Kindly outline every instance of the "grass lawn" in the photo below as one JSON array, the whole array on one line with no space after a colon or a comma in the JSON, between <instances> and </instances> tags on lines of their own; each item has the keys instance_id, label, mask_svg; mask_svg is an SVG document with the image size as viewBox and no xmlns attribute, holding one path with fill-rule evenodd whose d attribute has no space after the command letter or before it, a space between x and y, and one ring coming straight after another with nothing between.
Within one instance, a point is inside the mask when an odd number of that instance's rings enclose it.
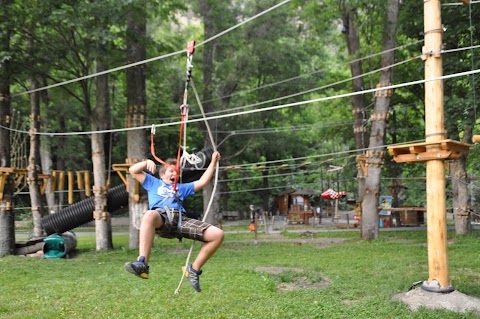
<instances>
[{"instance_id":1,"label":"grass lawn","mask_svg":"<svg viewBox=\"0 0 480 319\"><path fill-rule=\"evenodd\" d=\"M479 314L422 309L412 313L407 305L392 299L392 295L407 291L414 282L428 279L426 231L382 231L379 239L371 242L359 240L359 232L317 232L314 236L302 237L301 233L288 232L271 236L260 234L258 245L253 245L253 235L248 233L226 234L225 242L215 256L204 266L201 278L202 293L195 293L186 280L179 295L173 294L181 278L181 267L185 261L191 241L180 243L176 240L156 239L150 265L150 279L142 280L124 271L123 263L137 259L137 251L128 249L128 235L114 235L114 251L95 253L95 238L91 236L78 236L77 254L72 259L45 259L11 256L0 258L0 318L169 318L396 318L480 318ZM471 296L480 297L480 230L469 236L456 236L449 231L449 277L456 290ZM324 287L279 291L277 285L293 283L299 276L310 283L325 282ZM289 271L279 274L256 270L262 267L285 267L300 268L301 272ZM201 244L195 243L195 253Z\"/></svg>"}]
</instances>

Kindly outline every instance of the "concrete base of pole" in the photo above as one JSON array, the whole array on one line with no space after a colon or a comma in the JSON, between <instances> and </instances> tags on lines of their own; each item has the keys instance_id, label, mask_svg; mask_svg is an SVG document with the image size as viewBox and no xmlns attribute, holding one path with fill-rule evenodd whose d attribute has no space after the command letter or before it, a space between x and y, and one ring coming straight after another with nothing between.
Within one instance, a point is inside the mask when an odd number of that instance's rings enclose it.
<instances>
[{"instance_id":1,"label":"concrete base of pole","mask_svg":"<svg viewBox=\"0 0 480 319\"><path fill-rule=\"evenodd\" d=\"M443 293L450 293L454 291L455 289L450 285L447 287L441 287L437 280L432 280L431 282L425 281L422 283L421 288L426 291L430 292Z\"/></svg>"}]
</instances>

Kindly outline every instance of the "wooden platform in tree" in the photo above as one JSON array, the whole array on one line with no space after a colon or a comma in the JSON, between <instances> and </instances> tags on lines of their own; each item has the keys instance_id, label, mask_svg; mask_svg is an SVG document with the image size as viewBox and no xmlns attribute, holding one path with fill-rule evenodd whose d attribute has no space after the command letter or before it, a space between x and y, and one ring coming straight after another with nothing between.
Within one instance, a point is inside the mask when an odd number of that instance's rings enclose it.
<instances>
[{"instance_id":1,"label":"wooden platform in tree","mask_svg":"<svg viewBox=\"0 0 480 319\"><path fill-rule=\"evenodd\" d=\"M28 175L28 170L24 169L5 167L0 167L0 200L3 200L4 190L6 181L8 176L13 174L14 182L14 187L17 188L25 177ZM38 178L41 183L40 188L41 193L44 194L50 175L46 174L38 174Z\"/></svg>"},{"instance_id":2,"label":"wooden platform in tree","mask_svg":"<svg viewBox=\"0 0 480 319\"><path fill-rule=\"evenodd\" d=\"M398 163L409 162L423 162L436 159L451 160L455 160L461 157L462 155L467 154L471 145L448 139L446 140L442 140L431 142L427 142L394 146L388 147L389 154L393 156L393 160ZM433 151L432 148L436 148Z\"/></svg>"}]
</instances>

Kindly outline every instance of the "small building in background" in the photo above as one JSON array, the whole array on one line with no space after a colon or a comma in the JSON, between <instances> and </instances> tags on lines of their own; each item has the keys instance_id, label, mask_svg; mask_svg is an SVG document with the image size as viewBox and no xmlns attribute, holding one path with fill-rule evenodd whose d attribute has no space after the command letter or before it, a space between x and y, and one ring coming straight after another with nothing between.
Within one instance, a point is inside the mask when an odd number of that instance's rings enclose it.
<instances>
[{"instance_id":1,"label":"small building in background","mask_svg":"<svg viewBox=\"0 0 480 319\"><path fill-rule=\"evenodd\" d=\"M317 191L305 189L296 190L292 189L292 190L283 191L275 196L276 214L287 215L287 217L289 222L304 223L308 223L310 218L315 217L316 214L315 209L311 204L313 195L318 195Z\"/></svg>"}]
</instances>

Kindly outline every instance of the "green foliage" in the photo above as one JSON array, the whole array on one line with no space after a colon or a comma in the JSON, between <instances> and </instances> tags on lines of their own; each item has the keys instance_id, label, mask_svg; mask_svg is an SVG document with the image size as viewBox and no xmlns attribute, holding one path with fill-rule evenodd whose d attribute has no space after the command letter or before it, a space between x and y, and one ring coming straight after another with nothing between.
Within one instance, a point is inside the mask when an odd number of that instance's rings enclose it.
<instances>
[{"instance_id":1,"label":"green foliage","mask_svg":"<svg viewBox=\"0 0 480 319\"><path fill-rule=\"evenodd\" d=\"M201 102L216 115L330 97L351 92L349 61L381 52L385 2L359 0L329 1L292 1L195 49L193 78L201 100L205 90L206 47L213 49L211 100ZM2 19L0 32L12 31L10 47L0 52L0 64L8 60L14 73L11 90L14 95L28 90L28 78L39 74L43 86L96 73L95 60L101 56L111 68L129 63L125 58L126 15L135 5L147 8L147 38L144 43L149 58L183 50L190 40L205 41L205 22L211 23L216 34L233 26L279 3L273 0L251 1L206 1L211 9L208 16L202 16L200 2L171 0L46 1L8 1L4 12L9 12L8 19ZM223 172L222 195L226 197L223 209L240 210L252 204L265 206L271 195L291 187L321 190L337 181L354 194L356 186L349 186L356 175L356 163L353 155L355 142L352 131L351 96L257 113L238 115L210 122L224 159L222 165L245 165L242 171ZM184 89L186 56L181 54L145 63L147 96L148 125L178 121ZM95 79L91 78L48 90L42 105L42 131L51 132L90 131L90 111L95 103ZM395 62L408 61L394 68L394 84L423 79L424 62L419 58L423 43L422 2L404 1L401 7ZM424 140L424 85L415 85L394 90L386 144ZM445 80L445 120L449 137L460 138L466 128L475 128L480 94L478 80L474 76ZM454 49L478 44L478 26L480 7L442 6L442 17L445 28L445 49ZM89 136L49 137L54 154L54 169L82 170L91 168ZM425 199L422 178L425 173L423 164L396 165L387 158L383 172L382 192L386 192L393 178L400 178L406 188L403 204L423 206ZM113 127L120 130L125 127L126 97L125 70L109 73ZM350 10L356 9L361 43L358 57L348 56L340 16L340 3ZM445 75L479 68L480 62L476 48L443 55ZM167 157L175 156L178 145L178 124L157 129L156 140L157 154ZM111 163L124 163L126 155L126 132L113 133ZM188 146L202 149L205 144L204 127L192 123L188 128ZM28 122L30 103L28 94L12 98L12 106L21 113L24 122ZM365 73L380 69L380 54L362 61ZM469 173L475 175L479 167L477 150L472 148L468 163ZM191 118L201 115L191 88L189 98ZM376 87L379 72L364 77L365 88ZM338 176L325 172L329 164L344 166ZM367 94L366 126L374 98ZM27 33L34 39L34 50L27 49ZM307 169L298 168L303 162L312 162ZM251 168L264 164L268 167L264 171ZM280 170L275 167L289 163L288 169Z\"/></svg>"}]
</instances>

